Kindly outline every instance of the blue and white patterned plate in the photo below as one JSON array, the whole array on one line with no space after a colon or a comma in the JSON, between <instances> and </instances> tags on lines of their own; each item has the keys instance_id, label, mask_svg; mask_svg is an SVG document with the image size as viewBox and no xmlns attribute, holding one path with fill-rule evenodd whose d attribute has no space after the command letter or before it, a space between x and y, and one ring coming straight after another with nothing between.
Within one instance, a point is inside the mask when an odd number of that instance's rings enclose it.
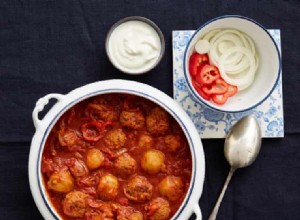
<instances>
[{"instance_id":1,"label":"blue and white patterned plate","mask_svg":"<svg viewBox=\"0 0 300 220\"><path fill-rule=\"evenodd\" d=\"M212 110L198 103L193 96L188 90L188 86L184 77L183 68L183 62L184 52L187 44L194 32L193 30L185 30L183 31L173 31L172 35L173 41L173 95L175 100L180 104L190 117L194 123L202 139L203 138L224 138L230 127L238 120L244 116L250 114L254 114L260 123L263 134L263 137L284 137L284 124L282 94L282 78L281 74L277 85L270 97L267 99L260 105L255 108L245 112L239 113L223 113ZM281 54L281 48L280 29L268 30L277 44Z\"/></svg>"}]
</instances>

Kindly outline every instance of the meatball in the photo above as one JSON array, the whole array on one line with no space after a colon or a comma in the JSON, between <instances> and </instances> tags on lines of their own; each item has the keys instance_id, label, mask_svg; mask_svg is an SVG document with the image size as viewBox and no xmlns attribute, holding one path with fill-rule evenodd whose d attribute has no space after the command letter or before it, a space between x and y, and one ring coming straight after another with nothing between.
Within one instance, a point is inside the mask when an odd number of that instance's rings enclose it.
<instances>
[{"instance_id":1,"label":"meatball","mask_svg":"<svg viewBox=\"0 0 300 220\"><path fill-rule=\"evenodd\" d=\"M183 183L180 177L171 176L167 176L160 182L159 187L159 191L161 195L166 197L167 198L171 201L175 201L179 199L183 194Z\"/></svg>"},{"instance_id":2,"label":"meatball","mask_svg":"<svg viewBox=\"0 0 300 220\"><path fill-rule=\"evenodd\" d=\"M167 132L170 126L168 114L166 111L161 108L157 106L158 107L156 107L152 109L151 110L147 116L146 121L147 130L151 133L154 134L163 134Z\"/></svg>"},{"instance_id":3,"label":"meatball","mask_svg":"<svg viewBox=\"0 0 300 220\"><path fill-rule=\"evenodd\" d=\"M181 140L180 136L171 134L169 135L168 135L164 137L164 141L168 147L168 149L169 151L174 152L178 150L181 146Z\"/></svg>"},{"instance_id":4,"label":"meatball","mask_svg":"<svg viewBox=\"0 0 300 220\"><path fill-rule=\"evenodd\" d=\"M84 161L74 158L73 158L69 160L68 165L71 172L74 177L82 177L87 175L88 173L88 169L85 163L84 162Z\"/></svg>"},{"instance_id":5,"label":"meatball","mask_svg":"<svg viewBox=\"0 0 300 220\"><path fill-rule=\"evenodd\" d=\"M113 107L107 104L100 104L92 103L88 105L90 111L91 110L91 115L97 116L101 119L105 120L106 121L113 121L117 120L118 116L118 113L115 111L114 111Z\"/></svg>"},{"instance_id":6,"label":"meatball","mask_svg":"<svg viewBox=\"0 0 300 220\"><path fill-rule=\"evenodd\" d=\"M97 210L90 210L88 211L87 211L84 217L84 220L113 220L113 218L111 217L104 216L106 215L101 212Z\"/></svg>"},{"instance_id":7,"label":"meatball","mask_svg":"<svg viewBox=\"0 0 300 220\"><path fill-rule=\"evenodd\" d=\"M171 211L170 206L168 201L162 198L158 197L151 201L145 208L147 212L147 216L148 216L150 220L164 220L169 219L170 213Z\"/></svg>"},{"instance_id":8,"label":"meatball","mask_svg":"<svg viewBox=\"0 0 300 220\"><path fill-rule=\"evenodd\" d=\"M146 177L142 176L134 176L136 177L131 178L124 188L124 193L126 197L130 200L138 202L143 202L151 199L153 188L153 187Z\"/></svg>"},{"instance_id":9,"label":"meatball","mask_svg":"<svg viewBox=\"0 0 300 220\"><path fill-rule=\"evenodd\" d=\"M150 135L146 134L142 134L142 136L141 134L138 140L138 147L141 149L150 149L153 145L153 139Z\"/></svg>"},{"instance_id":10,"label":"meatball","mask_svg":"<svg viewBox=\"0 0 300 220\"><path fill-rule=\"evenodd\" d=\"M98 194L100 199L105 200L112 200L117 196L118 192L119 183L117 178L111 174L106 174L100 178L99 183L97 188L97 192Z\"/></svg>"},{"instance_id":11,"label":"meatball","mask_svg":"<svg viewBox=\"0 0 300 220\"><path fill-rule=\"evenodd\" d=\"M159 172L164 170L165 168L164 159L164 155L161 151L155 150L147 150L143 155L141 159L141 168L146 172L150 174L154 174L159 173Z\"/></svg>"},{"instance_id":12,"label":"meatball","mask_svg":"<svg viewBox=\"0 0 300 220\"><path fill-rule=\"evenodd\" d=\"M89 206L90 207L95 209L90 209L86 211L84 218L86 220L113 220L114 218L114 213L115 209L112 204L98 200L88 199L87 202Z\"/></svg>"},{"instance_id":13,"label":"meatball","mask_svg":"<svg viewBox=\"0 0 300 220\"><path fill-rule=\"evenodd\" d=\"M58 171L53 173L50 177L48 182L47 183L48 188L57 192L64 193L66 193L72 191L74 187L74 181L72 176L68 170L61 170L63 171Z\"/></svg>"},{"instance_id":14,"label":"meatball","mask_svg":"<svg viewBox=\"0 0 300 220\"><path fill-rule=\"evenodd\" d=\"M127 111L123 110L120 115L120 122L122 126L132 129L136 129L137 130L142 129L145 125L145 119L144 114L140 111Z\"/></svg>"},{"instance_id":15,"label":"meatball","mask_svg":"<svg viewBox=\"0 0 300 220\"><path fill-rule=\"evenodd\" d=\"M87 205L87 201L88 195L80 191L73 191L68 193L62 202L63 211L67 216L74 217L83 217L85 213Z\"/></svg>"},{"instance_id":16,"label":"meatball","mask_svg":"<svg viewBox=\"0 0 300 220\"><path fill-rule=\"evenodd\" d=\"M58 139L61 146L70 148L77 143L79 139L77 135L75 130L69 129L60 129L58 133Z\"/></svg>"},{"instance_id":17,"label":"meatball","mask_svg":"<svg viewBox=\"0 0 300 220\"><path fill-rule=\"evenodd\" d=\"M113 216L111 217L112 216L107 216L103 213L96 211L92 210L94 211L90 211L86 214L84 219L87 220L114 220Z\"/></svg>"},{"instance_id":18,"label":"meatball","mask_svg":"<svg viewBox=\"0 0 300 220\"><path fill-rule=\"evenodd\" d=\"M141 212L136 211L136 212L131 213L126 219L123 220L143 220L143 216Z\"/></svg>"},{"instance_id":19,"label":"meatball","mask_svg":"<svg viewBox=\"0 0 300 220\"><path fill-rule=\"evenodd\" d=\"M96 169L103 165L105 158L103 154L99 149L94 148L89 150L88 149L86 156L86 164L89 169L92 170Z\"/></svg>"},{"instance_id":20,"label":"meatball","mask_svg":"<svg viewBox=\"0 0 300 220\"><path fill-rule=\"evenodd\" d=\"M125 177L134 174L137 168L137 164L134 158L133 158L127 153L123 153L123 154L119 156L116 160L114 165L116 169L116 171L120 176Z\"/></svg>"},{"instance_id":21,"label":"meatball","mask_svg":"<svg viewBox=\"0 0 300 220\"><path fill-rule=\"evenodd\" d=\"M140 212L133 209L132 207L118 206L117 213L117 219L120 220L143 220L143 214Z\"/></svg>"},{"instance_id":22,"label":"meatball","mask_svg":"<svg viewBox=\"0 0 300 220\"><path fill-rule=\"evenodd\" d=\"M107 147L109 147L111 149L118 149L124 146L126 142L127 138L126 139L126 134L124 133L122 129L115 129L110 131L105 135L104 141Z\"/></svg>"}]
</instances>

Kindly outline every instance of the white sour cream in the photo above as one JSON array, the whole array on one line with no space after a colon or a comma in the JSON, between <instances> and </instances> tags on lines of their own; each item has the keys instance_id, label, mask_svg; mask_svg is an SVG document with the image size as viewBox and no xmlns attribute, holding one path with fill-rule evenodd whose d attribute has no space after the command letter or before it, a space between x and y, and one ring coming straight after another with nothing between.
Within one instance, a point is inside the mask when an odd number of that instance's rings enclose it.
<instances>
[{"instance_id":1,"label":"white sour cream","mask_svg":"<svg viewBox=\"0 0 300 220\"><path fill-rule=\"evenodd\" d=\"M161 51L161 43L160 38L158 34L154 28L148 24L141 21L131 20L123 23L116 27L112 32L109 38L108 45L108 50L110 58L114 65L119 69L125 72L133 74L137 74L145 72L147 70L151 69L156 62L160 55Z\"/></svg>"}]
</instances>

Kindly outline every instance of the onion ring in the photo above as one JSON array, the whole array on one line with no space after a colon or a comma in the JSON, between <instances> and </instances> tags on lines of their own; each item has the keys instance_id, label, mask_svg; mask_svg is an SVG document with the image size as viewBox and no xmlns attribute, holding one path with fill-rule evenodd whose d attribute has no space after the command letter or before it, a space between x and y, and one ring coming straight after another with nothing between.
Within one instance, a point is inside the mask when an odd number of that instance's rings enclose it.
<instances>
[{"instance_id":1,"label":"onion ring","mask_svg":"<svg viewBox=\"0 0 300 220\"><path fill-rule=\"evenodd\" d=\"M240 89L239 90L247 88L251 83L249 82L253 81L256 69L255 58L251 52L251 51L243 47L236 46L238 47L232 47L225 52L220 58L219 67L220 73L223 79L228 83L236 86ZM233 78L229 76L228 75L225 71L225 65L226 58L228 58L231 54L237 52L244 54L249 60L250 66L249 70L245 73L244 74L240 74L240 78Z\"/></svg>"}]
</instances>

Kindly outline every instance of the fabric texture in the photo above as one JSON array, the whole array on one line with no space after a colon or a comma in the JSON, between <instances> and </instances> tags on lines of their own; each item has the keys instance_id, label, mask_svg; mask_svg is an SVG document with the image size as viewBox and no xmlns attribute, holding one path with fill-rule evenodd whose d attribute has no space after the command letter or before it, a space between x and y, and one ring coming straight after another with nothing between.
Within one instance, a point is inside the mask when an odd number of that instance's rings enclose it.
<instances>
[{"instance_id":1,"label":"fabric texture","mask_svg":"<svg viewBox=\"0 0 300 220\"><path fill-rule=\"evenodd\" d=\"M299 94L300 75L298 71L300 45L298 41L300 37L300 2L296 0L255 0L251 1L241 0L214 1L194 0L74 0L1 0L0 5L0 156L0 219L11 220L16 219L33 220L42 218L32 198L28 180L28 159L30 144L34 131L31 114L37 100L49 93L67 93L73 89L100 80L120 78L138 81L154 86L172 97L172 30L194 30L209 19L226 14L237 14L249 17L259 22L269 29L277 29L281 30L285 132L284 139L264 139L260 155L252 166L237 171L233 177L220 208L217 219L252 220L272 219L276 220L299 219L300 213L300 147L300 119L299 115L300 103ZM152 20L162 29L166 42L166 52L160 64L147 74L137 76L125 75L113 67L105 54L105 37L110 27L121 18L135 15L143 16ZM203 219L207 219L217 199L230 168L224 157L223 152L224 139L218 140L203 140L206 162L206 172L202 197L199 201L203 215Z\"/></svg>"}]
</instances>

